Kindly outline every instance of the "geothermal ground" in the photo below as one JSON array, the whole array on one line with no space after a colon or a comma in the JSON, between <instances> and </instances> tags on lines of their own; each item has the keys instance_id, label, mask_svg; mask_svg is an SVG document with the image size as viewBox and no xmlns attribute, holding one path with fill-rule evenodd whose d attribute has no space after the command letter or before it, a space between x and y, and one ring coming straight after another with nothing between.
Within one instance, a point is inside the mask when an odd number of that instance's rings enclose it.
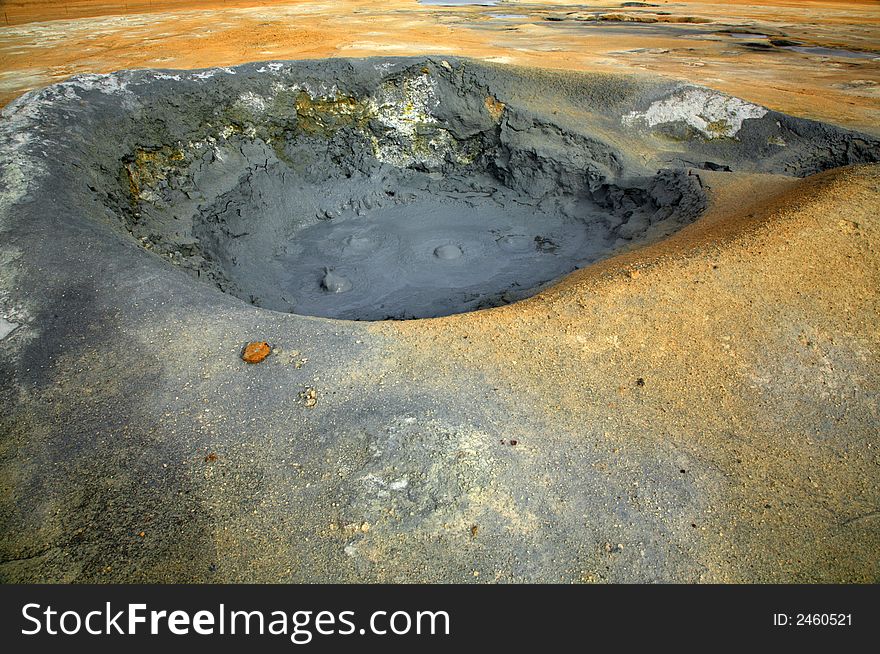
<instances>
[{"instance_id":1,"label":"geothermal ground","mask_svg":"<svg viewBox=\"0 0 880 654\"><path fill-rule=\"evenodd\" d=\"M879 579L880 203L880 45L876 4L780 2L771 5L506 3L445 8L412 2L276 3L170 2L3 3L0 79L7 104L0 121L0 579L5 581L386 582L875 582Z\"/></svg>"}]
</instances>

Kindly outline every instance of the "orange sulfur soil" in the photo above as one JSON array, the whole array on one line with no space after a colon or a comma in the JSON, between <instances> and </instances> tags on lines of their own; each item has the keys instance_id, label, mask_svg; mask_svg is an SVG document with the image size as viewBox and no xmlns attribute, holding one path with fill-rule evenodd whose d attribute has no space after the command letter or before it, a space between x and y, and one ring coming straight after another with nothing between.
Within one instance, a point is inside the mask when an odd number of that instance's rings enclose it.
<instances>
[{"instance_id":1,"label":"orange sulfur soil","mask_svg":"<svg viewBox=\"0 0 880 654\"><path fill-rule=\"evenodd\" d=\"M654 2L660 7L620 7L621 2L537 3L508 2L491 7L471 6L447 7L422 5L413 0L315 2L215 0L179 1L137 0L116 3L97 0L11 0L0 4L0 104L5 104L26 90L62 80L76 73L106 73L125 68L193 68L233 65L250 61L332 57L453 54L537 67L657 74L703 84L783 112L879 133L880 120L880 14L874 1L821 2L778 0L764 3ZM840 56L743 45L749 42L768 44L770 38L845 51ZM572 21L572 14L615 14L633 19L658 18L658 23Z\"/></svg>"}]
</instances>

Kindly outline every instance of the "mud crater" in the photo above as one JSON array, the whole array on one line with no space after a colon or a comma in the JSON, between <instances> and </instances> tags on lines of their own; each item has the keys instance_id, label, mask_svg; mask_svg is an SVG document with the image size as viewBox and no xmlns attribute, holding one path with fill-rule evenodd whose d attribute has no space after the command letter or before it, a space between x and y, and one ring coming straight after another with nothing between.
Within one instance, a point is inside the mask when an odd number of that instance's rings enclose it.
<instances>
[{"instance_id":1,"label":"mud crater","mask_svg":"<svg viewBox=\"0 0 880 654\"><path fill-rule=\"evenodd\" d=\"M501 142L498 124L459 142L449 136L445 123L437 121L383 153L373 132L347 127L332 135L312 136L293 125L276 148L257 137L233 136L204 148L202 155L172 154L151 174L134 160L125 167L131 181L147 176L157 181L147 190L133 183L134 208L129 225L144 245L218 285L223 290L261 307L306 315L365 320L435 317L509 303L528 296L563 275L623 249L668 234L695 218L704 205L698 181L672 171L630 182L639 185L621 189L603 182L617 164L612 153L600 152L603 163L594 162L596 144L578 143L572 136L559 133L580 165L564 166ZM379 126L380 137L388 139L390 134ZM409 154L423 146L425 154ZM181 231L181 214L188 216Z\"/></svg>"},{"instance_id":2,"label":"mud crater","mask_svg":"<svg viewBox=\"0 0 880 654\"><path fill-rule=\"evenodd\" d=\"M574 270L620 252L662 239L695 220L707 206L702 170L807 174L838 165L877 159L876 139L790 117L699 87L616 76L559 75L455 59L402 59L255 63L233 69L187 72L132 71L57 85L54 107L67 123L76 125L76 160L89 165L89 189L108 220L142 246L203 282L259 307L304 315L357 320L405 319L435 317L502 305L529 297ZM82 180L81 163L72 178Z\"/></svg>"},{"instance_id":3,"label":"mud crater","mask_svg":"<svg viewBox=\"0 0 880 654\"><path fill-rule=\"evenodd\" d=\"M124 158L123 174L131 196L125 223L141 244L225 291L261 307L298 314L356 320L404 319L434 317L507 304L531 295L566 274L622 250L665 236L693 220L706 205L699 181L683 171L666 170L617 183L625 167L617 151L605 143L517 111L479 85L455 83L441 65L408 67L360 94L295 85L277 89L271 98L244 91L230 110L246 113L245 120L224 116L219 129L194 142L143 148Z\"/></svg>"}]
</instances>

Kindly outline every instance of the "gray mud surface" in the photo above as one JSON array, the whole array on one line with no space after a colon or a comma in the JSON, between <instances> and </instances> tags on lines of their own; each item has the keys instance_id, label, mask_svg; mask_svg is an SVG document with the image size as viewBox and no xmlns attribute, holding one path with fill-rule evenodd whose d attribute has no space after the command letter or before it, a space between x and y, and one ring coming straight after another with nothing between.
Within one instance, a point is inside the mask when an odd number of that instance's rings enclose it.
<instances>
[{"instance_id":1,"label":"gray mud surface","mask_svg":"<svg viewBox=\"0 0 880 654\"><path fill-rule=\"evenodd\" d=\"M647 508L620 504L631 482L647 474L657 482L655 502L682 517L707 503L702 491L678 473L680 453L660 447L606 477L587 470L603 455L584 441L521 459L514 448L492 449L512 434L562 440L517 400L463 369L456 373L456 394L408 378L386 360L390 341L359 320L436 316L514 302L578 267L663 238L699 218L708 203L701 174L771 173L798 176L880 158L880 143L871 137L767 110L707 89L649 78L549 73L431 57L262 63L203 71L136 71L81 77L27 95L5 108L0 126L0 409L2 472L0 579L11 581L473 581L476 568L499 571L488 580L570 582L593 570L609 581L685 581L705 578L697 532L682 541ZM267 339L274 351L264 363L249 367L238 358L244 342ZM606 567L602 542L617 542L624 515L627 542L642 543ZM744 580L766 578L760 566L736 573ZM571 501L551 500L546 485Z\"/></svg>"}]
</instances>

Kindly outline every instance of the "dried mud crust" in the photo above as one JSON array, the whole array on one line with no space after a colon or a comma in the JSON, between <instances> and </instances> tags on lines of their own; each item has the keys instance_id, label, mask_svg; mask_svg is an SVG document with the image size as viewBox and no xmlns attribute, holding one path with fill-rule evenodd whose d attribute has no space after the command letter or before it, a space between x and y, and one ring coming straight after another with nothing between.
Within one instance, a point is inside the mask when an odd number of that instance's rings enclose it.
<instances>
[{"instance_id":1,"label":"dried mud crust","mask_svg":"<svg viewBox=\"0 0 880 654\"><path fill-rule=\"evenodd\" d=\"M89 185L109 220L122 224L138 243L205 282L260 307L307 315L367 320L433 317L505 304L529 296L568 273L612 255L663 238L696 219L707 205L698 170L759 171L799 175L877 158L876 140L826 125L795 119L708 89L622 77L540 73L461 60L425 58L255 64L193 73L135 72L69 82L57 88L66 97L54 109L88 98L90 109L82 114L82 159L93 181ZM548 103L540 96L542 79L561 91Z\"/></svg>"}]
</instances>

